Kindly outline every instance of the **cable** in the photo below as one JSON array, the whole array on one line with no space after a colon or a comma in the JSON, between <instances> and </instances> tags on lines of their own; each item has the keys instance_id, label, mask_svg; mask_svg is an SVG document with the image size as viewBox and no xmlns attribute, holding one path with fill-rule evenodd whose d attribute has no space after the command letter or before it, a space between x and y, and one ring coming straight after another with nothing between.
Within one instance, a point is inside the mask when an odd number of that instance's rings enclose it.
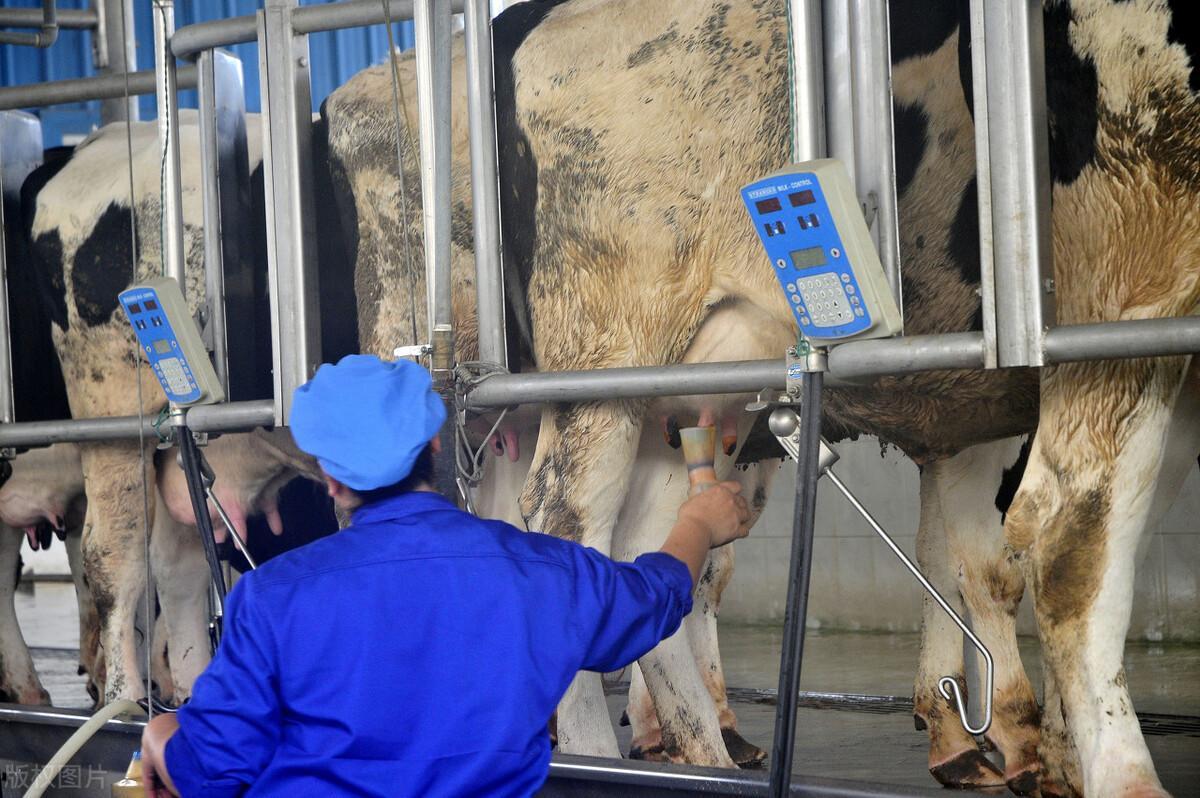
<instances>
[{"instance_id":1,"label":"cable","mask_svg":"<svg viewBox=\"0 0 1200 798\"><path fill-rule=\"evenodd\" d=\"M138 703L123 699L104 706L76 730L38 773L33 783L24 794L23 798L40 798L75 754L111 719L120 714L145 711Z\"/></svg>"}]
</instances>

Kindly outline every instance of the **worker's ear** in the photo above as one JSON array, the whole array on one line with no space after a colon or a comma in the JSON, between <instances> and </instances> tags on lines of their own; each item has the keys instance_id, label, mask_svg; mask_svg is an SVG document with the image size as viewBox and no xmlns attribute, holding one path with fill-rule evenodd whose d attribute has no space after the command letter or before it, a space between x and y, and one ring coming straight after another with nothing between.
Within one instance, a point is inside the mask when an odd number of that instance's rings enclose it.
<instances>
[{"instance_id":1,"label":"worker's ear","mask_svg":"<svg viewBox=\"0 0 1200 798\"><path fill-rule=\"evenodd\" d=\"M324 479L326 484L328 496L335 500L346 497L350 493L350 488L336 479L324 473Z\"/></svg>"},{"instance_id":2,"label":"worker's ear","mask_svg":"<svg viewBox=\"0 0 1200 798\"><path fill-rule=\"evenodd\" d=\"M442 450L442 446L440 441L440 437L435 437L430 440L430 445L432 450L434 454L439 454Z\"/></svg>"}]
</instances>

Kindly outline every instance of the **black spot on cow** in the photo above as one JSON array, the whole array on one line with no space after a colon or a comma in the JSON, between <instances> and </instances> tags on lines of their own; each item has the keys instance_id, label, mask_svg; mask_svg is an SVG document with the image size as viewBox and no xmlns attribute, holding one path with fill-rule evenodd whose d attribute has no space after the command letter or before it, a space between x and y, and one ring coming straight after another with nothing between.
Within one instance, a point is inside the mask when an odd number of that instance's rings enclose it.
<instances>
[{"instance_id":1,"label":"black spot on cow","mask_svg":"<svg viewBox=\"0 0 1200 798\"><path fill-rule=\"evenodd\" d=\"M928 118L923 109L914 105L897 105L893 111L894 126L896 182L897 196L902 197L914 178L918 167L924 155L928 130Z\"/></svg>"},{"instance_id":2,"label":"black spot on cow","mask_svg":"<svg viewBox=\"0 0 1200 798\"><path fill-rule=\"evenodd\" d=\"M771 459L778 459L784 457L784 450L776 437L770 430L768 424L770 413L765 411L758 413L739 452L735 465L747 465Z\"/></svg>"},{"instance_id":3,"label":"black spot on cow","mask_svg":"<svg viewBox=\"0 0 1200 798\"><path fill-rule=\"evenodd\" d=\"M59 147L46 150L43 155L43 164L28 175L20 189L20 214L13 213L9 218L21 218L24 233L18 242L9 241L26 257L9 257L9 268L27 266L23 279L28 281L23 287L34 286L29 294L16 293L10 290L10 296L37 296L42 312L64 331L69 327L67 315L63 269L63 253L61 239L57 233L48 233L34 240L31 234L37 207L37 197L46 184L66 166L73 151L71 147ZM14 278L10 272L10 284Z\"/></svg>"},{"instance_id":4,"label":"black spot on cow","mask_svg":"<svg viewBox=\"0 0 1200 798\"><path fill-rule=\"evenodd\" d=\"M1056 183L1071 184L1095 157L1096 137L1098 122L1098 82L1095 64L1089 59L1081 58L1071 45L1069 38L1069 26L1074 18L1069 3L1051 3L1045 10L1044 22L1047 106L1049 121L1049 148L1051 177Z\"/></svg>"},{"instance_id":5,"label":"black spot on cow","mask_svg":"<svg viewBox=\"0 0 1200 798\"><path fill-rule=\"evenodd\" d=\"M130 234L130 212L128 207L112 202L100 216L90 234L76 251L72 267L73 294L79 318L87 326L98 326L108 322L117 308L117 296L130 282L133 253Z\"/></svg>"},{"instance_id":6,"label":"black spot on cow","mask_svg":"<svg viewBox=\"0 0 1200 798\"><path fill-rule=\"evenodd\" d=\"M1022 480L1029 456L1033 439L1032 435L1026 438L1020 450L1017 460L1008 468L1003 471L1001 481L994 501L996 509L1001 513L1002 521L1006 515Z\"/></svg>"},{"instance_id":7,"label":"black spot on cow","mask_svg":"<svg viewBox=\"0 0 1200 798\"><path fill-rule=\"evenodd\" d=\"M525 295L532 269L536 244L536 224L535 215L538 196L538 165L532 154L528 139L518 124L516 116L513 59L521 45L529 35L562 0L540 0L511 6L495 18L492 26L495 91L502 234L505 260L510 267L505 269L507 317L516 323L509 325L509 363L514 367L520 363L521 344L532 350L531 326Z\"/></svg>"},{"instance_id":8,"label":"black spot on cow","mask_svg":"<svg viewBox=\"0 0 1200 798\"><path fill-rule=\"evenodd\" d=\"M645 42L635 49L629 56L626 63L627 67L631 69L653 60L666 50L670 44L678 41L679 37L676 24L672 23L670 27L663 33Z\"/></svg>"},{"instance_id":9,"label":"black spot on cow","mask_svg":"<svg viewBox=\"0 0 1200 798\"><path fill-rule=\"evenodd\" d=\"M1200 28L1194 24L1188 24L1184 21L1186 12L1194 12L1194 4L1188 0L1173 0L1168 3L1171 13L1171 21L1167 35L1170 42L1181 46L1186 50L1190 64L1189 87L1192 92L1200 91L1200 73L1197 68L1197 62L1200 57Z\"/></svg>"},{"instance_id":10,"label":"black spot on cow","mask_svg":"<svg viewBox=\"0 0 1200 798\"><path fill-rule=\"evenodd\" d=\"M972 178L963 191L958 209L951 227L948 245L950 256L959 267L961 279L968 285L978 286L981 278L977 184L976 178Z\"/></svg>"},{"instance_id":11,"label":"black spot on cow","mask_svg":"<svg viewBox=\"0 0 1200 798\"><path fill-rule=\"evenodd\" d=\"M960 82L962 87L965 101L970 114L974 119L973 94L973 81L971 37L970 3L961 1L957 3L958 11L959 30L958 47L958 62Z\"/></svg>"},{"instance_id":12,"label":"black spot on cow","mask_svg":"<svg viewBox=\"0 0 1200 798\"><path fill-rule=\"evenodd\" d=\"M939 49L959 27L959 13L955 4L946 2L930 3L926 0L899 0L889 4L891 58L894 63L899 63L909 58L927 55Z\"/></svg>"},{"instance_id":13,"label":"black spot on cow","mask_svg":"<svg viewBox=\"0 0 1200 798\"><path fill-rule=\"evenodd\" d=\"M321 337L323 361L334 362L342 357L359 351L359 326L358 307L354 289L354 267L357 261L357 214L352 202L336 202L338 197L352 198L350 190L335 191L333 174L330 168L328 140L328 125L324 112L313 129L313 150L315 165L313 173L316 202L316 214L320 228L318 237L319 283L321 295ZM339 212L339 206L349 206L344 214Z\"/></svg>"}]
</instances>

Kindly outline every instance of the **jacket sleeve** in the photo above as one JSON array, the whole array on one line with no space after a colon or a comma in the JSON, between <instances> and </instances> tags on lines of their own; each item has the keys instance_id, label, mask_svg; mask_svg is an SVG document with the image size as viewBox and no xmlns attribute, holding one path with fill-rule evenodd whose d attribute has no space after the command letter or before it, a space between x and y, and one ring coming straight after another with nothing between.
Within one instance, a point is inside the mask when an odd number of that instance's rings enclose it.
<instances>
[{"instance_id":1,"label":"jacket sleeve","mask_svg":"<svg viewBox=\"0 0 1200 798\"><path fill-rule=\"evenodd\" d=\"M602 672L616 670L639 658L665 638L673 634L692 607L692 580L687 567L673 556L657 552L642 555L631 563L615 562L593 549L575 546L576 606L574 615L584 654L581 669Z\"/></svg>"},{"instance_id":2,"label":"jacket sleeve","mask_svg":"<svg viewBox=\"0 0 1200 798\"><path fill-rule=\"evenodd\" d=\"M224 634L212 662L195 683L191 700L178 711L179 728L168 742L164 755L168 772L182 796L232 796L241 794L269 764L277 747L281 726L275 648L268 619L254 591L254 574L246 574L226 600Z\"/></svg>"}]
</instances>

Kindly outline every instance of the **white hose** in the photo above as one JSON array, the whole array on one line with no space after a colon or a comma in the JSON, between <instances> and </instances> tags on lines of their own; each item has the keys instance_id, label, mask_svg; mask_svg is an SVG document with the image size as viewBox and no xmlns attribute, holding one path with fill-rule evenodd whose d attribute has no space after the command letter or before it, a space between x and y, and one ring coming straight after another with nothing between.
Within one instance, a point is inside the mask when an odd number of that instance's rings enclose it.
<instances>
[{"instance_id":1,"label":"white hose","mask_svg":"<svg viewBox=\"0 0 1200 798\"><path fill-rule=\"evenodd\" d=\"M24 794L24 798L40 798L64 767L92 736L110 720L119 714L136 711L145 712L135 701L123 699L106 705L98 711L73 733L39 773L31 786Z\"/></svg>"}]
</instances>

